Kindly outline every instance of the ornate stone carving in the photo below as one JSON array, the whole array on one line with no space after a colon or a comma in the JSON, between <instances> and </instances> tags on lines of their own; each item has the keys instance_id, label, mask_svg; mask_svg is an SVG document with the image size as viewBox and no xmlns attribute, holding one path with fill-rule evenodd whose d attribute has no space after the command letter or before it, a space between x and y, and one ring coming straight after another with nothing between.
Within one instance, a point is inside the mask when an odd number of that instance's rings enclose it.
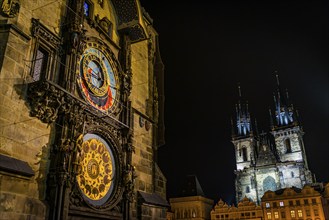
<instances>
[{"instance_id":1,"label":"ornate stone carving","mask_svg":"<svg viewBox=\"0 0 329 220\"><path fill-rule=\"evenodd\" d=\"M53 45L56 47L58 47L62 44L62 40L50 31L43 25L39 22L39 19L36 19L32 18L32 26L31 33L33 37L45 39L43 40Z\"/></svg>"},{"instance_id":2,"label":"ornate stone carving","mask_svg":"<svg viewBox=\"0 0 329 220\"><path fill-rule=\"evenodd\" d=\"M18 0L3 0L1 7L1 13L8 17L16 17L19 12L20 8L20 4Z\"/></svg>"},{"instance_id":3,"label":"ornate stone carving","mask_svg":"<svg viewBox=\"0 0 329 220\"><path fill-rule=\"evenodd\" d=\"M31 110L30 115L39 118L42 122L50 124L56 120L59 115L66 115L69 119L74 121L77 128L82 128L84 121L91 121L95 124L101 125L110 129L112 133L118 135L119 130L123 128L127 128L128 126L119 121L115 117L95 109L90 105L80 100L73 96L65 90L50 81L45 80L31 83L28 86L28 99L30 103Z\"/></svg>"}]
</instances>

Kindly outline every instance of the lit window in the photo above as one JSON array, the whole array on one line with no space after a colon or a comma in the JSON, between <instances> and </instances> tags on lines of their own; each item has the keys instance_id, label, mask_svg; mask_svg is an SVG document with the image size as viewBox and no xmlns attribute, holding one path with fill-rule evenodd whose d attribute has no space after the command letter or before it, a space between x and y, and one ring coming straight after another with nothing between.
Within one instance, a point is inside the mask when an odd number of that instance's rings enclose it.
<instances>
[{"instance_id":1,"label":"lit window","mask_svg":"<svg viewBox=\"0 0 329 220\"><path fill-rule=\"evenodd\" d=\"M84 15L87 17L89 17L90 13L90 4L89 3L85 1L84 4Z\"/></svg>"},{"instance_id":2,"label":"lit window","mask_svg":"<svg viewBox=\"0 0 329 220\"><path fill-rule=\"evenodd\" d=\"M266 208L270 208L270 203L266 203L265 206L266 204Z\"/></svg>"},{"instance_id":3,"label":"lit window","mask_svg":"<svg viewBox=\"0 0 329 220\"><path fill-rule=\"evenodd\" d=\"M298 217L303 217L302 210L298 210L297 213L298 213Z\"/></svg>"},{"instance_id":4,"label":"lit window","mask_svg":"<svg viewBox=\"0 0 329 220\"><path fill-rule=\"evenodd\" d=\"M269 212L267 212L267 219L272 219L271 213Z\"/></svg>"},{"instance_id":5,"label":"lit window","mask_svg":"<svg viewBox=\"0 0 329 220\"><path fill-rule=\"evenodd\" d=\"M274 212L274 218L277 219L279 218L279 213L278 212Z\"/></svg>"},{"instance_id":6,"label":"lit window","mask_svg":"<svg viewBox=\"0 0 329 220\"><path fill-rule=\"evenodd\" d=\"M295 212L296 211L292 210L289 212L291 213L291 217L294 218L296 217Z\"/></svg>"},{"instance_id":7,"label":"lit window","mask_svg":"<svg viewBox=\"0 0 329 220\"><path fill-rule=\"evenodd\" d=\"M284 202L282 201L280 201L280 207L283 207L284 206Z\"/></svg>"}]
</instances>

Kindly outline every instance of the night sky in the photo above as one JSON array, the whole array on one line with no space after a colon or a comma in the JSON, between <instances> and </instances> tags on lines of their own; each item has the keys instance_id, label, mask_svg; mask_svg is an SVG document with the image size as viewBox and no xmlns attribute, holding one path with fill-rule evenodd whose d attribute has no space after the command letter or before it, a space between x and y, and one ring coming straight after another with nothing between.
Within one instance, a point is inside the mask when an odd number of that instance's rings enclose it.
<instances>
[{"instance_id":1,"label":"night sky","mask_svg":"<svg viewBox=\"0 0 329 220\"><path fill-rule=\"evenodd\" d=\"M240 82L243 97L248 100L252 119L257 119L259 130L269 131L269 107L274 108L273 93L276 89L275 70L279 74L281 88L289 90L290 100L299 111L305 133L304 140L310 170L316 174L318 181L329 182L329 128L328 124L329 108L328 43L328 1L237 1L233 0L215 1L183 1L167 1L141 0L142 5L154 20L153 24L159 35L161 56L165 66L165 110L166 144L159 149L158 158L159 165L167 179L167 194L169 198L177 196L180 192L185 176L191 174L196 175L207 197L217 201L221 198L230 203L235 200L234 181L235 158L233 145L231 141L231 127L230 118L234 116L238 95L237 86Z\"/></svg>"}]
</instances>

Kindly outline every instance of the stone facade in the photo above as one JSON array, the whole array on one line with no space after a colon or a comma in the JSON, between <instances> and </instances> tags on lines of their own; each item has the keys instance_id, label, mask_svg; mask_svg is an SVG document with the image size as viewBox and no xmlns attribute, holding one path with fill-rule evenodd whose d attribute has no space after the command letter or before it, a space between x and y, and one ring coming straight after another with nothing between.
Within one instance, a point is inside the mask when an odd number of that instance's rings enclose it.
<instances>
[{"instance_id":1,"label":"stone facade","mask_svg":"<svg viewBox=\"0 0 329 220\"><path fill-rule=\"evenodd\" d=\"M197 219L201 220L206 219L210 219L210 212L214 203L213 200L206 198L203 191L201 186L196 176L194 175L189 175L185 177L185 181L182 187L182 190L180 195L174 198L170 198L170 204L171 208L170 213L167 214L167 219Z\"/></svg>"},{"instance_id":2,"label":"stone facade","mask_svg":"<svg viewBox=\"0 0 329 220\"><path fill-rule=\"evenodd\" d=\"M67 1L14 1L1 1L0 16L0 169L0 219L86 219L90 218L109 219L165 219L168 204L166 200L166 179L156 163L158 147L164 144L164 123L163 119L164 91L163 85L164 69L159 50L158 34L152 25L153 21L137 0L123 2L118 0L106 1L87 0ZM93 154L87 159L89 143L92 148L93 142L105 147L111 159L110 171L92 162L98 158L105 163L108 159L100 159ZM89 192L90 187L83 178L88 177L91 182L105 175L112 175L110 179L96 184L100 187ZM103 182L107 182L104 194ZM85 69L92 70L88 76ZM84 168L83 162L88 163L88 167ZM87 177L81 171L88 172ZM98 193L102 199L96 199ZM140 199L140 192L145 193ZM98 153L103 152L99 146Z\"/></svg>"},{"instance_id":3,"label":"stone facade","mask_svg":"<svg viewBox=\"0 0 329 220\"><path fill-rule=\"evenodd\" d=\"M274 191L278 189L295 186L301 188L305 185L313 182L312 174L309 170L303 140L303 131L301 127L296 113L293 107L288 101L288 96L283 96L279 84L275 98L275 113L273 117L270 110L271 122L271 132L259 134L257 124L252 122L249 112L247 102L241 96L241 91L239 91L240 99L236 107L236 120L232 121L232 142L235 148L236 164L236 168L235 172L236 176L235 184L236 188L236 198L238 202L245 197L249 198L259 204L261 198L266 191L270 190Z\"/></svg>"},{"instance_id":4,"label":"stone facade","mask_svg":"<svg viewBox=\"0 0 329 220\"><path fill-rule=\"evenodd\" d=\"M190 219L203 220L210 219L210 212L212 208L213 204L213 200L205 198L206 197L200 196L187 196L189 197L170 198L170 201L171 209L173 213L173 219Z\"/></svg>"}]
</instances>

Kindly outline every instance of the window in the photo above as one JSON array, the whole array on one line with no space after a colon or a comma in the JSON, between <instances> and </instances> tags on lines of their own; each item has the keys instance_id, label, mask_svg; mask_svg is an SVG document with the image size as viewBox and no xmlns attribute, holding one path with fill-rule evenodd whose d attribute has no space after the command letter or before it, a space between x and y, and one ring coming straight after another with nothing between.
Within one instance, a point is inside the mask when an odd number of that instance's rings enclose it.
<instances>
[{"instance_id":1,"label":"window","mask_svg":"<svg viewBox=\"0 0 329 220\"><path fill-rule=\"evenodd\" d=\"M255 216L255 212L252 212L252 216Z\"/></svg>"},{"instance_id":2,"label":"window","mask_svg":"<svg viewBox=\"0 0 329 220\"><path fill-rule=\"evenodd\" d=\"M281 212L281 217L284 218L286 217L285 213L286 214L285 212Z\"/></svg>"},{"instance_id":3,"label":"window","mask_svg":"<svg viewBox=\"0 0 329 220\"><path fill-rule=\"evenodd\" d=\"M277 219L279 218L279 213L278 212L274 212L274 218Z\"/></svg>"},{"instance_id":4,"label":"window","mask_svg":"<svg viewBox=\"0 0 329 220\"><path fill-rule=\"evenodd\" d=\"M289 206L293 206L293 201L289 201Z\"/></svg>"},{"instance_id":5,"label":"window","mask_svg":"<svg viewBox=\"0 0 329 220\"><path fill-rule=\"evenodd\" d=\"M55 35L38 20L33 18L32 21L33 51L31 52L33 53L32 66L30 74L33 81L38 81L42 79L47 79L57 83L59 75L58 77L59 61L58 63L59 55L59 48L61 44L61 40Z\"/></svg>"},{"instance_id":6,"label":"window","mask_svg":"<svg viewBox=\"0 0 329 220\"><path fill-rule=\"evenodd\" d=\"M273 208L277 208L277 203L275 202L273 202Z\"/></svg>"},{"instance_id":7,"label":"window","mask_svg":"<svg viewBox=\"0 0 329 220\"><path fill-rule=\"evenodd\" d=\"M192 211L192 217L195 218L196 216L196 212L194 211Z\"/></svg>"},{"instance_id":8,"label":"window","mask_svg":"<svg viewBox=\"0 0 329 220\"><path fill-rule=\"evenodd\" d=\"M250 187L248 186L246 186L246 193L250 193Z\"/></svg>"},{"instance_id":9,"label":"window","mask_svg":"<svg viewBox=\"0 0 329 220\"><path fill-rule=\"evenodd\" d=\"M296 211L292 210L290 212L292 218L295 218L296 217L295 212Z\"/></svg>"},{"instance_id":10,"label":"window","mask_svg":"<svg viewBox=\"0 0 329 220\"><path fill-rule=\"evenodd\" d=\"M272 219L272 216L270 212L267 212L267 219Z\"/></svg>"},{"instance_id":11,"label":"window","mask_svg":"<svg viewBox=\"0 0 329 220\"><path fill-rule=\"evenodd\" d=\"M319 214L317 209L314 209L314 215L316 216L320 215Z\"/></svg>"},{"instance_id":12,"label":"window","mask_svg":"<svg viewBox=\"0 0 329 220\"><path fill-rule=\"evenodd\" d=\"M243 161L247 161L247 150L248 149L244 148L242 150L243 157Z\"/></svg>"},{"instance_id":13,"label":"window","mask_svg":"<svg viewBox=\"0 0 329 220\"><path fill-rule=\"evenodd\" d=\"M310 204L309 203L308 199L304 199L304 204L306 205Z\"/></svg>"},{"instance_id":14,"label":"window","mask_svg":"<svg viewBox=\"0 0 329 220\"><path fill-rule=\"evenodd\" d=\"M92 19L93 17L93 5L91 1L89 0L84 0L83 6L84 10L84 16L89 19Z\"/></svg>"},{"instance_id":15,"label":"window","mask_svg":"<svg viewBox=\"0 0 329 220\"><path fill-rule=\"evenodd\" d=\"M277 187L276 182L274 178L270 176L268 176L264 179L263 184L263 188L264 192L269 191L267 190L276 191Z\"/></svg>"},{"instance_id":16,"label":"window","mask_svg":"<svg viewBox=\"0 0 329 220\"><path fill-rule=\"evenodd\" d=\"M284 202L282 201L280 201L280 207L283 207L284 206Z\"/></svg>"},{"instance_id":17,"label":"window","mask_svg":"<svg viewBox=\"0 0 329 220\"><path fill-rule=\"evenodd\" d=\"M296 205L299 206L300 206L300 200L296 200Z\"/></svg>"},{"instance_id":18,"label":"window","mask_svg":"<svg viewBox=\"0 0 329 220\"><path fill-rule=\"evenodd\" d=\"M284 145L285 143L286 153L291 153L292 152L291 149L291 143L289 138L287 138L286 140L285 138Z\"/></svg>"},{"instance_id":19,"label":"window","mask_svg":"<svg viewBox=\"0 0 329 220\"><path fill-rule=\"evenodd\" d=\"M265 206L266 208L270 208L270 203L266 203Z\"/></svg>"},{"instance_id":20,"label":"window","mask_svg":"<svg viewBox=\"0 0 329 220\"><path fill-rule=\"evenodd\" d=\"M84 1L84 15L87 17L89 17L90 11L90 6L89 2Z\"/></svg>"},{"instance_id":21,"label":"window","mask_svg":"<svg viewBox=\"0 0 329 220\"><path fill-rule=\"evenodd\" d=\"M43 75L44 77L46 72L48 61L49 53L45 50L43 48L39 47L36 52L36 55L34 61L34 66L32 74L33 81L38 81L40 80Z\"/></svg>"},{"instance_id":22,"label":"window","mask_svg":"<svg viewBox=\"0 0 329 220\"><path fill-rule=\"evenodd\" d=\"M291 172L291 177L294 178L294 172Z\"/></svg>"},{"instance_id":23,"label":"window","mask_svg":"<svg viewBox=\"0 0 329 220\"><path fill-rule=\"evenodd\" d=\"M306 216L310 216L311 214L310 215L310 210L306 210Z\"/></svg>"},{"instance_id":24,"label":"window","mask_svg":"<svg viewBox=\"0 0 329 220\"><path fill-rule=\"evenodd\" d=\"M303 217L302 210L298 210L297 213L299 218Z\"/></svg>"},{"instance_id":25,"label":"window","mask_svg":"<svg viewBox=\"0 0 329 220\"><path fill-rule=\"evenodd\" d=\"M316 199L312 199L312 204L317 204L316 201Z\"/></svg>"}]
</instances>

